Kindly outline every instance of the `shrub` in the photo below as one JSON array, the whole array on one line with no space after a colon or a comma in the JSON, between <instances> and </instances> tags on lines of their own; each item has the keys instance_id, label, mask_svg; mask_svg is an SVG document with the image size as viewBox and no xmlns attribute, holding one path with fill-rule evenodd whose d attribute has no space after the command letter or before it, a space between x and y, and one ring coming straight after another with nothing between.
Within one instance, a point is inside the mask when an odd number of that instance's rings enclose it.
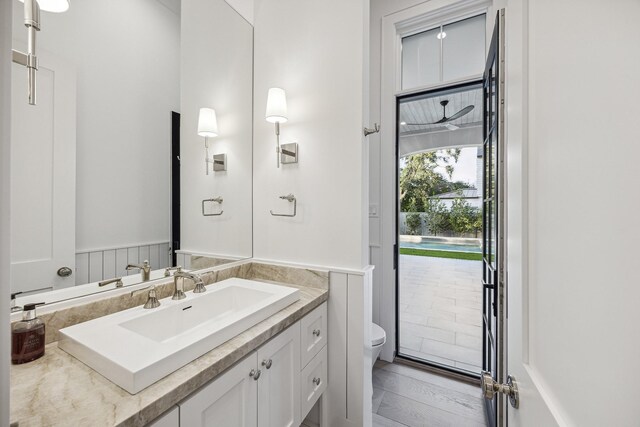
<instances>
[{"instance_id":1,"label":"shrub","mask_svg":"<svg viewBox=\"0 0 640 427\"><path fill-rule=\"evenodd\" d=\"M422 217L420 213L416 212L410 212L406 214L406 222L408 234L413 235L420 235L422 231Z\"/></svg>"}]
</instances>

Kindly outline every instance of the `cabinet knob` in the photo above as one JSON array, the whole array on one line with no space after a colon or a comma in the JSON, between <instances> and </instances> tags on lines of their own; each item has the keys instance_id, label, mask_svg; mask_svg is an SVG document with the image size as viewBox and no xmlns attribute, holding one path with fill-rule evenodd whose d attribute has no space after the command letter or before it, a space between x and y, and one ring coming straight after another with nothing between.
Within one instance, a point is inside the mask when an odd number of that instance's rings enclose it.
<instances>
[{"instance_id":1,"label":"cabinet knob","mask_svg":"<svg viewBox=\"0 0 640 427\"><path fill-rule=\"evenodd\" d=\"M261 374L261 370L258 369L257 371L253 369L252 369L249 374L250 377L257 381L260 378Z\"/></svg>"},{"instance_id":2,"label":"cabinet knob","mask_svg":"<svg viewBox=\"0 0 640 427\"><path fill-rule=\"evenodd\" d=\"M317 337L319 337L321 333L320 329L316 329L314 330L313 331L313 335Z\"/></svg>"},{"instance_id":3,"label":"cabinet knob","mask_svg":"<svg viewBox=\"0 0 640 427\"><path fill-rule=\"evenodd\" d=\"M321 383L321 379L318 377L314 377L313 379L313 383L317 386L319 386Z\"/></svg>"},{"instance_id":4,"label":"cabinet knob","mask_svg":"<svg viewBox=\"0 0 640 427\"><path fill-rule=\"evenodd\" d=\"M272 359L267 359L269 360L263 360L262 362L262 366L266 367L266 369L270 369L270 368L272 365Z\"/></svg>"}]
</instances>

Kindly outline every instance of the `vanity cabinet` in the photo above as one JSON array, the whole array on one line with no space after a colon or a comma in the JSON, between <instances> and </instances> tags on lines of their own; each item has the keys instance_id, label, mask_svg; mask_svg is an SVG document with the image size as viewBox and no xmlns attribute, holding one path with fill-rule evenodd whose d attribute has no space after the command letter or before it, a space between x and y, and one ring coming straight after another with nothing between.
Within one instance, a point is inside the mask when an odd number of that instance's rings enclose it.
<instances>
[{"instance_id":1,"label":"vanity cabinet","mask_svg":"<svg viewBox=\"0 0 640 427\"><path fill-rule=\"evenodd\" d=\"M258 391L258 382L259 378L257 366L258 362L257 352L253 352L230 369L179 404L180 410L180 426L187 427L208 427L224 425L230 427L257 427Z\"/></svg>"},{"instance_id":2,"label":"vanity cabinet","mask_svg":"<svg viewBox=\"0 0 640 427\"><path fill-rule=\"evenodd\" d=\"M298 427L311 408L326 389L327 367L326 332L326 302L251 353L242 360L179 404L179 424L162 424L162 427L211 427L215 426L244 427ZM321 334L313 332L321 327Z\"/></svg>"},{"instance_id":3,"label":"vanity cabinet","mask_svg":"<svg viewBox=\"0 0 640 427\"><path fill-rule=\"evenodd\" d=\"M300 322L297 322L286 330L258 349L258 359L261 376L258 381L258 427L297 427L301 424L300 391Z\"/></svg>"}]
</instances>

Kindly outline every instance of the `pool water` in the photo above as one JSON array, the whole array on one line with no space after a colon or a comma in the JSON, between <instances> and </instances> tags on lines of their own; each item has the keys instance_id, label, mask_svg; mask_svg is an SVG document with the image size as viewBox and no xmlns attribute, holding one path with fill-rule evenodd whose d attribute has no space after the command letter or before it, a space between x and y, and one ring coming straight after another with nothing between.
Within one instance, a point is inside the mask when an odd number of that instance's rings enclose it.
<instances>
[{"instance_id":1,"label":"pool water","mask_svg":"<svg viewBox=\"0 0 640 427\"><path fill-rule=\"evenodd\" d=\"M481 253L482 251L480 246L473 245L455 244L451 244L428 242L415 243L407 242L401 242L400 245L401 248L408 248L425 249L436 250L455 251L462 252Z\"/></svg>"}]
</instances>

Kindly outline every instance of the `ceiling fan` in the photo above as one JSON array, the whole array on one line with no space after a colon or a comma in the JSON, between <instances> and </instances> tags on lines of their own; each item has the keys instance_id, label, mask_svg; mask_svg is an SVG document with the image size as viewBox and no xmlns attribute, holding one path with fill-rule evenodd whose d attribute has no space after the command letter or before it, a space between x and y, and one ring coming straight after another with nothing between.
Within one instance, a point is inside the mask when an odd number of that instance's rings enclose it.
<instances>
[{"instance_id":1,"label":"ceiling fan","mask_svg":"<svg viewBox=\"0 0 640 427\"><path fill-rule=\"evenodd\" d=\"M459 129L459 126L454 125L448 122L450 122L457 119L469 113L474 109L474 105L469 105L465 107L450 117L446 117L446 107L450 100L443 100L439 103L443 108L443 118L435 122L431 123L413 123L401 122L402 125L417 126L432 125L439 124L444 126L450 130L454 130Z\"/></svg>"}]
</instances>

